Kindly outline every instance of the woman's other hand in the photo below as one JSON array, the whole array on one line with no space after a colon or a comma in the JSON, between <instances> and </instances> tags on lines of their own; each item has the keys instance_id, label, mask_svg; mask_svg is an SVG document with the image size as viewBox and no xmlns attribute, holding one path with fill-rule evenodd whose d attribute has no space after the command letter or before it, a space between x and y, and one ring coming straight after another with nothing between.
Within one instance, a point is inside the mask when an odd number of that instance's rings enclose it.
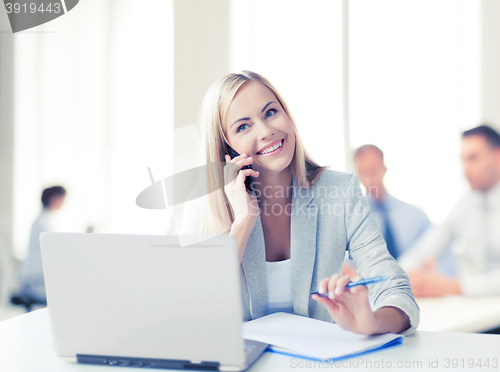
<instances>
[{"instance_id":1,"label":"woman's other hand","mask_svg":"<svg viewBox=\"0 0 500 372\"><path fill-rule=\"evenodd\" d=\"M373 312L370 305L368 288L363 285L358 286L347 289L344 288L351 280L350 276L346 276L340 277L337 273L330 278L323 279L318 286L318 290L320 294L325 294L328 290L328 297L321 297L315 294L312 298L323 305L328 311L335 322L343 329L354 333L366 335L371 335L387 333L398 333L410 327L409 318L404 312L397 308L393 307L384 307Z\"/></svg>"}]
</instances>

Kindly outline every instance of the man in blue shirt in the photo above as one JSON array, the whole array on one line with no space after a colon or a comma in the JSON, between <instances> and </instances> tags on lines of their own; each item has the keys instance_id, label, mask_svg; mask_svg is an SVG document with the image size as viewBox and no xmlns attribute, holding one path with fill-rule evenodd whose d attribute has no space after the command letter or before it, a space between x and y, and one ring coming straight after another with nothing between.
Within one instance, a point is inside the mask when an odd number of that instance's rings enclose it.
<instances>
[{"instance_id":1,"label":"man in blue shirt","mask_svg":"<svg viewBox=\"0 0 500 372\"><path fill-rule=\"evenodd\" d=\"M376 220L377 224L383 235L386 241L389 252L396 260L404 251L409 250L416 241L420 238L423 233L431 227L431 223L424 212L418 208L393 197L387 192L383 182L387 169L384 163L384 154L377 146L369 144L362 146L356 150L354 157L354 164L360 181L366 189L366 196L370 209ZM345 267L344 274L354 274L353 267L346 263Z\"/></svg>"},{"instance_id":2,"label":"man in blue shirt","mask_svg":"<svg viewBox=\"0 0 500 372\"><path fill-rule=\"evenodd\" d=\"M375 145L364 145L357 149L354 156L355 167L360 181L367 190L366 197L371 210L382 233L386 241L390 253L397 259L400 254L410 248L413 244L431 224L425 213L416 207L395 198L387 193L383 181L385 175L387 171L384 162L384 156L382 151Z\"/></svg>"}]
</instances>

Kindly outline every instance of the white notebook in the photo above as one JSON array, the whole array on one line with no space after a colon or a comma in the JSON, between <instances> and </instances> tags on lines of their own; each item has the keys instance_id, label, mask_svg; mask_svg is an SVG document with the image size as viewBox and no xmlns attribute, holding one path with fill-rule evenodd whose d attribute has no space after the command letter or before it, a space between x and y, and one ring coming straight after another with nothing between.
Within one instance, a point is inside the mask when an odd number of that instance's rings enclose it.
<instances>
[{"instance_id":1,"label":"white notebook","mask_svg":"<svg viewBox=\"0 0 500 372\"><path fill-rule=\"evenodd\" d=\"M333 360L348 357L358 356L364 353L402 344L405 336L394 334L386 334L374 336L367 336L359 335L343 330L336 324L296 315L285 313L275 313L245 323L243 327L244 338L269 343L272 351L309 359L322 360Z\"/></svg>"}]
</instances>

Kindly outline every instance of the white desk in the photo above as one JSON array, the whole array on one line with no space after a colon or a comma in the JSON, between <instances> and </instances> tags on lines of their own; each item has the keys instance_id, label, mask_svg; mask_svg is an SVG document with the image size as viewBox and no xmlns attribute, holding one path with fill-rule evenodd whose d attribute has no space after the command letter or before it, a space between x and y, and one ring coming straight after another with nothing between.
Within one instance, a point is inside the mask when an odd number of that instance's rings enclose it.
<instances>
[{"instance_id":1,"label":"white desk","mask_svg":"<svg viewBox=\"0 0 500 372\"><path fill-rule=\"evenodd\" d=\"M416 298L420 310L420 330L444 332L481 332L500 327L500 296L471 297L461 296L445 296L447 297L429 298Z\"/></svg>"},{"instance_id":2,"label":"white desk","mask_svg":"<svg viewBox=\"0 0 500 372\"><path fill-rule=\"evenodd\" d=\"M497 358L500 364L500 335L469 334L461 333L446 333L418 331L416 335L407 337L404 345L398 346L385 350L374 352L353 360L350 366L348 360L344 361L344 367L332 365L318 365L307 368L306 360L293 358L287 356L266 352L249 371L254 372L266 371L273 372L298 370L300 361L307 370L342 370L369 371L379 370L410 371L500 371L500 367L492 368L493 358ZM63 371L112 372L145 371L141 368L97 366L63 362L57 359L52 346L48 313L45 308L31 313L0 322L0 371L5 372L54 372ZM480 358L483 364L488 357L490 361L490 368L467 367L468 359L472 359L476 365ZM451 368L454 357L458 362L464 358L465 367ZM429 368L429 360L435 364L439 368ZM446 368L447 358L449 358L450 368ZM421 368L416 364L412 363L421 363ZM388 369L388 363L393 363ZM399 369L397 363L402 363Z\"/></svg>"}]
</instances>

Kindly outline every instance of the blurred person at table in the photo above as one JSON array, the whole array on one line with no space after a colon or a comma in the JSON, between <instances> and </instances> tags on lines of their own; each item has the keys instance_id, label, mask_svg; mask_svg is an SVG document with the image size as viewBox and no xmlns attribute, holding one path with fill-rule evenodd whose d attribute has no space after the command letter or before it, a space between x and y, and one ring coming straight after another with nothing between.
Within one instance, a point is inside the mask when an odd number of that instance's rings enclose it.
<instances>
[{"instance_id":1,"label":"blurred person at table","mask_svg":"<svg viewBox=\"0 0 500 372\"><path fill-rule=\"evenodd\" d=\"M421 297L440 296L450 294L479 295L500 295L500 234L497 229L500 224L500 134L488 125L482 125L464 132L463 131L461 156L465 175L472 191L459 201L442 224L434 231L419 242L415 249L401 257L400 264L409 274L414 294ZM451 278L444 275L436 266L434 259L447 245L451 245L457 265L457 276Z\"/></svg>"},{"instance_id":2,"label":"blurred person at table","mask_svg":"<svg viewBox=\"0 0 500 372\"><path fill-rule=\"evenodd\" d=\"M46 303L46 298L40 247L39 236L42 232L49 232L54 231L53 222L54 216L54 212L62 207L66 194L66 190L60 186L53 186L43 190L41 199L43 208L40 214L33 223L30 234L28 256L23 263L21 270L21 294L25 299L41 303Z\"/></svg>"},{"instance_id":3,"label":"blurred person at table","mask_svg":"<svg viewBox=\"0 0 500 372\"><path fill-rule=\"evenodd\" d=\"M384 185L384 177L387 171L384 161L384 155L381 149L371 143L360 147L355 151L354 158L355 169L360 181L366 189L366 196L370 209L376 220L376 222L386 242L389 253L397 260L403 252L409 250L422 234L430 228L431 224L425 213L418 208L402 201L394 197L388 193ZM352 261L346 260L343 270L346 274L356 275Z\"/></svg>"}]
</instances>

